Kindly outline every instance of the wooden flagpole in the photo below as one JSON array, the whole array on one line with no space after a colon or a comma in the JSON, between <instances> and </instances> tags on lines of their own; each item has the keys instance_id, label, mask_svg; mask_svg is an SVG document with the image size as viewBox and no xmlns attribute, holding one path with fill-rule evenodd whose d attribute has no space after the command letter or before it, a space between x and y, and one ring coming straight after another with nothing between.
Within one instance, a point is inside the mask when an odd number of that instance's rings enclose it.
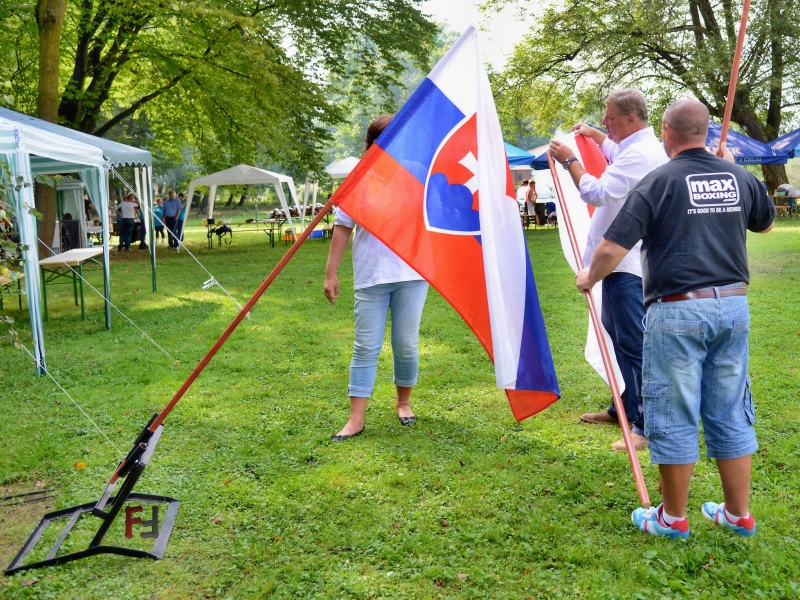
<instances>
[{"instance_id":1,"label":"wooden flagpole","mask_svg":"<svg viewBox=\"0 0 800 600\"><path fill-rule=\"evenodd\" d=\"M740 24L728 89L724 114L721 127L720 142L720 147L727 139L732 112L736 88L738 81L739 72L742 53L750 7L750 0L744 0Z\"/></svg>"},{"instance_id":2,"label":"wooden flagpole","mask_svg":"<svg viewBox=\"0 0 800 600\"><path fill-rule=\"evenodd\" d=\"M601 323L593 299L591 290L585 290L585 295L589 309L590 317L599 345L604 366L612 393L613 403L616 410L640 501L644 507L649 507L651 504L641 468L632 438L629 425L611 360L605 340ZM578 270L584 268L581 254L568 210L552 156L548 151L547 156L557 196L561 209L559 215L559 219L563 218L562 226L566 228Z\"/></svg>"},{"instance_id":3,"label":"wooden flagpole","mask_svg":"<svg viewBox=\"0 0 800 600\"><path fill-rule=\"evenodd\" d=\"M256 303L315 228L332 207L333 203L329 200L326 205L322 208L280 261L273 269L264 281L196 367L169 402L153 420L148 427L149 433L154 433L222 346ZM125 459L119 465L108 482L108 486L113 486L127 467Z\"/></svg>"}]
</instances>

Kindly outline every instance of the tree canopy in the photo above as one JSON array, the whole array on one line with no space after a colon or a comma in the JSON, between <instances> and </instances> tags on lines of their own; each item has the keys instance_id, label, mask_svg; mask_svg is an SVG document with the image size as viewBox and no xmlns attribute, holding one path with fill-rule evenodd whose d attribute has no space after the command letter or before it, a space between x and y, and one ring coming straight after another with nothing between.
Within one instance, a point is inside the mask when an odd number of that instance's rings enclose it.
<instances>
[{"instance_id":1,"label":"tree canopy","mask_svg":"<svg viewBox=\"0 0 800 600\"><path fill-rule=\"evenodd\" d=\"M667 105L680 97L694 96L707 106L712 116L722 119L742 6L737 0L598 0L591 3L571 0L543 11L528 37L517 47L504 73L495 79L503 125L507 130L528 123L541 134L558 121L567 123L601 114L602 100L613 88L626 86L639 87L648 96L657 118ZM736 89L732 120L748 135L764 143L780 135L785 124L796 125L797 94L800 83L800 56L798 52L800 5L789 0L765 0L752 5L738 85ZM764 168L766 178L774 185L784 169ZM490 4L505 4L502 0Z\"/></svg>"},{"instance_id":2,"label":"tree canopy","mask_svg":"<svg viewBox=\"0 0 800 600\"><path fill-rule=\"evenodd\" d=\"M436 28L420 10L421 0L362 0L354 3L335 0L178 0L166 4L160 0L81 0L67 4L61 47L59 123L89 133L121 139L143 129L148 133L147 146L157 155L171 155L179 161L181 149L187 145L196 149L195 160L208 169L223 168L239 162L273 163L297 170L318 169L324 160L320 148L330 140L329 128L344 116L332 98L337 90L332 85L346 74L354 91L374 86L385 89L398 82L409 62L425 65ZM0 0L0 18L5 33L0 41L0 78L12 81L18 109L35 115L39 75L36 3L31 0Z\"/></svg>"}]
</instances>

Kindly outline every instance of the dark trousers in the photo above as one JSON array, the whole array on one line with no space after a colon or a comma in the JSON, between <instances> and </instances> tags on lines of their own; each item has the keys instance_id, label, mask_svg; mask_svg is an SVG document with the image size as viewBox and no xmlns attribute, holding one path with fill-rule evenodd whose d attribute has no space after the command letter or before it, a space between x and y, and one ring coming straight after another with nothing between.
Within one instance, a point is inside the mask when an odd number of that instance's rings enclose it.
<instances>
[{"instance_id":1,"label":"dark trousers","mask_svg":"<svg viewBox=\"0 0 800 600\"><path fill-rule=\"evenodd\" d=\"M542 203L534 203L534 209L535 213L539 226L545 225L547 221L546 214L546 205Z\"/></svg>"},{"instance_id":2,"label":"dark trousers","mask_svg":"<svg viewBox=\"0 0 800 600\"><path fill-rule=\"evenodd\" d=\"M176 236L177 217L164 217L164 221L168 231L168 244L170 248L175 248L179 247L178 240Z\"/></svg>"},{"instance_id":3,"label":"dark trousers","mask_svg":"<svg viewBox=\"0 0 800 600\"><path fill-rule=\"evenodd\" d=\"M120 225L120 241L119 250L125 249L130 251L131 240L135 224L135 219L122 218Z\"/></svg>"},{"instance_id":4,"label":"dark trousers","mask_svg":"<svg viewBox=\"0 0 800 600\"><path fill-rule=\"evenodd\" d=\"M163 240L165 236L164 233L164 226L156 226L155 229L155 236L157 240L159 237Z\"/></svg>"},{"instance_id":5,"label":"dark trousers","mask_svg":"<svg viewBox=\"0 0 800 600\"><path fill-rule=\"evenodd\" d=\"M602 285L602 323L610 335L625 385L625 391L621 394L627 418L635 434L644 435L644 413L641 394L643 341L644 340L643 321L646 311L643 302L642 279L634 274L614 272L605 278ZM616 411L612 404L607 412L616 418Z\"/></svg>"}]
</instances>

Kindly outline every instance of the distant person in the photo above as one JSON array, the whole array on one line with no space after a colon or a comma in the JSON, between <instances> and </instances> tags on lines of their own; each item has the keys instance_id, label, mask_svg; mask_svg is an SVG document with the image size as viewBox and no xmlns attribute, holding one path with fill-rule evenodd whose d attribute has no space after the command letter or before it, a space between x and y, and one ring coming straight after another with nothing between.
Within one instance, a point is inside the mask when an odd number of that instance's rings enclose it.
<instances>
[{"instance_id":1,"label":"distant person","mask_svg":"<svg viewBox=\"0 0 800 600\"><path fill-rule=\"evenodd\" d=\"M177 221L183 207L180 200L176 197L174 189L168 189L168 197L163 206L163 216L165 225L168 231L168 248L175 249L179 248L177 233Z\"/></svg>"},{"instance_id":2,"label":"distant person","mask_svg":"<svg viewBox=\"0 0 800 600\"><path fill-rule=\"evenodd\" d=\"M784 183L779 185L777 189L782 190L787 192L786 201L787 199L788 212L788 216L791 217L795 211L796 199L797 196L800 196L800 191L796 188L788 183Z\"/></svg>"},{"instance_id":3,"label":"distant person","mask_svg":"<svg viewBox=\"0 0 800 600\"><path fill-rule=\"evenodd\" d=\"M528 183L528 189L526 192L526 212L529 217L535 215L535 204L538 198L538 194L536 190L536 184L535 179L531 178Z\"/></svg>"},{"instance_id":4,"label":"distant person","mask_svg":"<svg viewBox=\"0 0 800 600\"><path fill-rule=\"evenodd\" d=\"M410 396L418 376L418 346L419 326L428 288L427 282L381 242L353 221L344 211L338 210L335 217L333 233L325 275L324 295L334 304L340 293L337 271L354 228L356 232L352 246L355 295L355 340L349 375L350 414L347 423L331 440L342 441L363 433L366 404L373 392L377 371L378 359L382 348L388 314L391 313L391 341L394 359L394 382L396 386L396 412L402 426L408 425L418 420L410 408ZM369 148L392 119L392 115L384 115L375 119L368 128L365 140L365 150Z\"/></svg>"},{"instance_id":5,"label":"distant person","mask_svg":"<svg viewBox=\"0 0 800 600\"><path fill-rule=\"evenodd\" d=\"M156 204L153 209L155 233L155 238L157 243L163 242L165 238L164 232L163 211L163 198L160 196L156 198ZM160 242L158 241L160 236Z\"/></svg>"},{"instance_id":6,"label":"distant person","mask_svg":"<svg viewBox=\"0 0 800 600\"><path fill-rule=\"evenodd\" d=\"M178 237L182 242L184 238L183 234L184 227L186 214L186 208L187 204L183 193L179 193L178 198L181 203L182 207L178 217L178 221L176 227L176 231Z\"/></svg>"},{"instance_id":7,"label":"distant person","mask_svg":"<svg viewBox=\"0 0 800 600\"><path fill-rule=\"evenodd\" d=\"M594 252L610 224L623 208L629 193L640 180L656 168L668 162L668 158L652 127L648 127L648 110L643 93L634 89L621 89L611 93L606 101L605 115L602 122L609 134L582 123L575 124L572 130L593 140L600 146L609 165L599 178L588 173L568 146L554 140L550 146L550 153L570 174L584 202L595 207L583 259L584 264L590 264ZM614 273L602 280L601 320L612 341L625 386L622 398L627 419L632 428L635 448L641 450L647 449L647 439L644 435L644 413L641 395L644 308L642 288L641 244L637 244L616 268ZM607 411L582 414L580 420L591 423L619 425L616 409L612 403ZM611 445L613 450L623 452L626 448L623 438Z\"/></svg>"},{"instance_id":8,"label":"distant person","mask_svg":"<svg viewBox=\"0 0 800 600\"><path fill-rule=\"evenodd\" d=\"M83 194L84 208L85 217L87 222L92 222L92 215L95 208L89 197L88 192L84 190Z\"/></svg>"},{"instance_id":9,"label":"distant person","mask_svg":"<svg viewBox=\"0 0 800 600\"><path fill-rule=\"evenodd\" d=\"M73 220L71 213L64 213L62 220L62 221L66 221Z\"/></svg>"},{"instance_id":10,"label":"distant person","mask_svg":"<svg viewBox=\"0 0 800 600\"><path fill-rule=\"evenodd\" d=\"M576 286L581 290L591 289L596 282L612 273L621 260L641 241L645 302L647 306L642 389L645 400L645 419L651 459L659 467L661 506L634 509L631 521L646 534L686 539L690 534L686 510L695 463L699 460L699 422L702 418L707 457L716 461L725 502L705 502L700 510L705 517L741 536L755 535L757 526L749 510L752 455L758 448L754 426L756 418L748 373L750 317L747 296L749 277L746 242L748 231L765 233L772 229L775 216L774 204L753 175L734 163L732 154L723 146L718 152L725 160L707 152L705 147L709 118L708 109L697 100L681 100L671 105L662 116L662 140L671 161L649 174L635 187L594 253L590 266L576 274Z\"/></svg>"},{"instance_id":11,"label":"distant person","mask_svg":"<svg viewBox=\"0 0 800 600\"><path fill-rule=\"evenodd\" d=\"M138 216L138 211L133 194L129 193L123 197L123 199L118 208L118 214L120 218L120 243L118 247L118 251L130 251L131 240L135 224L135 221Z\"/></svg>"},{"instance_id":12,"label":"distant person","mask_svg":"<svg viewBox=\"0 0 800 600\"><path fill-rule=\"evenodd\" d=\"M146 225L146 216L139 201L134 195L134 202L136 207L138 220L140 224L138 240L133 241L140 241L139 249L148 249L146 242L146 236L147 232ZM133 230L136 231L135 225Z\"/></svg>"}]
</instances>

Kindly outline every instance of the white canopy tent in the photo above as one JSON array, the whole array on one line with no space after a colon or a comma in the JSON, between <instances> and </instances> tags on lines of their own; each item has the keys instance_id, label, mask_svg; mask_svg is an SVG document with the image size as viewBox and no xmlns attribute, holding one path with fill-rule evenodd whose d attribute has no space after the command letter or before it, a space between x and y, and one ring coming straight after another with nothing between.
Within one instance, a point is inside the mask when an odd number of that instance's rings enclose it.
<instances>
[{"instance_id":1,"label":"white canopy tent","mask_svg":"<svg viewBox=\"0 0 800 600\"><path fill-rule=\"evenodd\" d=\"M187 199L186 213L188 217L195 189L199 186L209 186L209 196L207 216L212 219L213 214L217 188L226 185L252 185L271 184L275 189L282 208L288 219L292 232L294 232L294 225L292 220L282 184L286 184L295 208L299 210L298 200L293 178L289 176L242 164L231 168L196 179L190 182Z\"/></svg>"},{"instance_id":2,"label":"white canopy tent","mask_svg":"<svg viewBox=\"0 0 800 600\"><path fill-rule=\"evenodd\" d=\"M33 187L35 175L53 173L54 164L69 164L72 172L78 172L82 181L98 196L107 197L107 179L106 162L100 149L68 138L5 119L0 116L0 160L6 165L11 181L6 184L7 197L16 213L21 245L25 247L23 254L25 260L24 269L26 289L37 374L44 374L46 369L43 328L40 298L40 282L37 226L35 217L27 210L34 207ZM108 300L109 281L107 267L105 273L107 327L110 327L110 308ZM104 257L108 266L108 229L103 227ZM32 157L36 159L40 168L34 169L32 165ZM101 216L107 211L101 207Z\"/></svg>"},{"instance_id":3,"label":"white canopy tent","mask_svg":"<svg viewBox=\"0 0 800 600\"><path fill-rule=\"evenodd\" d=\"M109 227L109 172L116 166L130 165L134 167L137 192L146 211L150 216L151 260L153 292L156 284L152 218L150 207L151 192L152 156L150 152L73 130L4 108L0 108L0 162L5 163L11 178L22 183L18 186L6 185L8 197L17 214L21 245L25 245L25 279L37 371L40 376L46 371L43 330L41 312L37 221L26 209L34 206L33 185L35 176L76 173L83 184L101 217L103 247L104 275L105 321L106 329L111 329Z\"/></svg>"}]
</instances>

